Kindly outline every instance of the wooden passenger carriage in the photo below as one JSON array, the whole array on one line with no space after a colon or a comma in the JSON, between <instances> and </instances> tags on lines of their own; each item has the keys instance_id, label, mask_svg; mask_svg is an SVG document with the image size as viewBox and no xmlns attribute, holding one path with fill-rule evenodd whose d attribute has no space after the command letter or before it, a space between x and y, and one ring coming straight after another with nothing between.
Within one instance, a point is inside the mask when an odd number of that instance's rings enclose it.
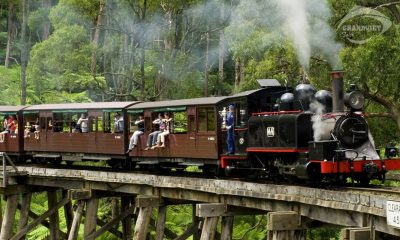
<instances>
[{"instance_id":1,"label":"wooden passenger carriage","mask_svg":"<svg viewBox=\"0 0 400 240\"><path fill-rule=\"evenodd\" d=\"M276 100L283 93L287 91L285 87L273 85L261 89L244 92L232 96L222 97L213 97L150 102L107 102L85 103L49 104L36 105L27 107L0 107L0 114L16 114L18 118L18 134L7 134L6 141L0 144L0 151L22 155L35 161L44 163L49 162L95 160L109 161L114 166L132 167L136 164L160 164L169 167L192 165L219 166L228 158L237 158L245 160L247 155L247 119L254 112L272 111ZM158 114L167 112L171 113L173 120L173 130L166 140L166 147L152 150L144 151L148 136L154 129L152 122ZM230 104L235 104L235 144L236 152L235 156L225 156L226 148L226 130L223 125L223 116ZM139 114L143 114L145 119L145 133L139 139L139 146L127 154L129 140L136 128L133 123L137 118ZM87 114L89 131L85 133L74 131L74 127L82 113ZM119 112L123 118L124 126L123 132L114 132L114 116ZM28 130L24 136L25 126L38 124L37 133Z\"/></svg>"},{"instance_id":2,"label":"wooden passenger carriage","mask_svg":"<svg viewBox=\"0 0 400 240\"><path fill-rule=\"evenodd\" d=\"M126 117L126 112L125 108L137 102L98 102L96 103L47 104L38 105L27 107L24 111L24 126L28 121L33 122L38 118L40 124L39 133L39 137L35 138L33 133L29 133L29 137L25 138L24 148L28 155L32 155L33 159L50 159L71 161L90 160L102 160L125 159L126 142L127 136L127 128L125 123L125 131L120 133L114 131L114 118L117 113L121 114L121 117ZM89 133L74 132L73 126L75 125L82 113L86 114L88 118Z\"/></svg>"}]
</instances>

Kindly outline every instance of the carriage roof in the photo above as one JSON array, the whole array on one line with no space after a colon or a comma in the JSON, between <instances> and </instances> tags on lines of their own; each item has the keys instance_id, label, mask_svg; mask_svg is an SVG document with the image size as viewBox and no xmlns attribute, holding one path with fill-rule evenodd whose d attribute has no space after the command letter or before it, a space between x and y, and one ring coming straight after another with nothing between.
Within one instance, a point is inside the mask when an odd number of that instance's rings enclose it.
<instances>
[{"instance_id":1,"label":"carriage roof","mask_svg":"<svg viewBox=\"0 0 400 240\"><path fill-rule=\"evenodd\" d=\"M35 105L28 107L24 110L28 111L37 110L79 110L100 109L122 109L132 105L133 104L138 103L138 101L133 101L129 102L102 102L80 103L73 103L51 104L47 104Z\"/></svg>"}]
</instances>

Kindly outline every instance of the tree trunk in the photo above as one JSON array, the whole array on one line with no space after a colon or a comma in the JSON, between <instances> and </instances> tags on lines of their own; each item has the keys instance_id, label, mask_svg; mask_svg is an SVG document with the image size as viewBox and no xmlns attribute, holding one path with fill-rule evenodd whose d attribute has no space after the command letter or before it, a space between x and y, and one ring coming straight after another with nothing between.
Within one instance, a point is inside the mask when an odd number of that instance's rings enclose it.
<instances>
[{"instance_id":1,"label":"tree trunk","mask_svg":"<svg viewBox=\"0 0 400 240\"><path fill-rule=\"evenodd\" d=\"M46 19L43 25L42 40L43 41L49 38L50 34L51 26L50 21L47 19ZM51 0L43 0L42 3L43 8L45 9L48 15L51 7Z\"/></svg>"},{"instance_id":2,"label":"tree trunk","mask_svg":"<svg viewBox=\"0 0 400 240\"><path fill-rule=\"evenodd\" d=\"M216 84L216 88L217 86L216 92L217 96L221 96L221 91L222 85L224 81L224 68L225 48L225 41L224 30L222 27L219 31L219 53L218 76ZM222 26L224 18L224 8L222 4L220 12L221 14L221 17L220 22L221 26Z\"/></svg>"},{"instance_id":3,"label":"tree trunk","mask_svg":"<svg viewBox=\"0 0 400 240\"><path fill-rule=\"evenodd\" d=\"M141 92L141 99L144 100L145 98L145 45L146 31L143 27L142 29L142 33L143 35L141 41L140 39L141 55L140 64L141 80L141 84L140 88ZM147 0L144 0L142 14L141 21L143 25L144 23L146 18L147 4Z\"/></svg>"},{"instance_id":4,"label":"tree trunk","mask_svg":"<svg viewBox=\"0 0 400 240\"><path fill-rule=\"evenodd\" d=\"M97 53L96 55L98 45L99 43L100 36L102 23L104 12L104 7L105 5L103 1L100 2L99 13L97 17L96 26L92 42L93 43L95 47L95 51L92 55L91 66L91 71L92 75L96 75L97 57Z\"/></svg>"},{"instance_id":5,"label":"tree trunk","mask_svg":"<svg viewBox=\"0 0 400 240\"><path fill-rule=\"evenodd\" d=\"M240 59L236 61L235 66L235 90L238 90L242 81L244 81L244 61L241 59Z\"/></svg>"},{"instance_id":6,"label":"tree trunk","mask_svg":"<svg viewBox=\"0 0 400 240\"><path fill-rule=\"evenodd\" d=\"M5 67L8 68L10 63L9 58L10 60L10 56L12 45L13 27L13 20L14 6L12 2L9 2L8 15L7 23L8 27L7 34L7 41L6 52L5 63Z\"/></svg>"},{"instance_id":7,"label":"tree trunk","mask_svg":"<svg viewBox=\"0 0 400 240\"><path fill-rule=\"evenodd\" d=\"M204 81L204 96L207 97L208 95L208 91L209 73L209 51L210 37L209 26L207 27L206 40L206 46L205 59L204 76L205 74Z\"/></svg>"},{"instance_id":8,"label":"tree trunk","mask_svg":"<svg viewBox=\"0 0 400 240\"><path fill-rule=\"evenodd\" d=\"M27 33L28 31L27 26L28 14L29 4L28 0L23 0L22 3L22 19L21 40L22 44L21 51L21 105L25 105L26 103L26 69L28 61L28 44Z\"/></svg>"}]
</instances>

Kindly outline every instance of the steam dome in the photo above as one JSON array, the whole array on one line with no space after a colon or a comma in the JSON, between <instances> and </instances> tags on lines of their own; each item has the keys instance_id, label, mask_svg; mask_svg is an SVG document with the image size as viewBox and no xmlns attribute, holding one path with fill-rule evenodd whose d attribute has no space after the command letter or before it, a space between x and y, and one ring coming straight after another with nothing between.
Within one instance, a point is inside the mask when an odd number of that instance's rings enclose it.
<instances>
[{"instance_id":1,"label":"steam dome","mask_svg":"<svg viewBox=\"0 0 400 240\"><path fill-rule=\"evenodd\" d=\"M312 85L308 84L301 84L297 85L294 92L295 102L295 107L296 109L305 111L309 110L309 106L311 102L314 98L314 94L316 93L316 90Z\"/></svg>"},{"instance_id":2,"label":"steam dome","mask_svg":"<svg viewBox=\"0 0 400 240\"><path fill-rule=\"evenodd\" d=\"M315 99L320 103L325 106L325 111L328 112L332 112L332 95L329 91L325 90L319 90L319 91L315 93Z\"/></svg>"}]
</instances>

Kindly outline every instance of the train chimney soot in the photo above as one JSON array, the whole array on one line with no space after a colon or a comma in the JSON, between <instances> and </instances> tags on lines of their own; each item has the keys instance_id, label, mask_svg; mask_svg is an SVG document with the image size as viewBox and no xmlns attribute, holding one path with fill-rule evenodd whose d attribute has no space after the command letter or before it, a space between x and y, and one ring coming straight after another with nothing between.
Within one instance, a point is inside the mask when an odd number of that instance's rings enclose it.
<instances>
[{"instance_id":1,"label":"train chimney soot","mask_svg":"<svg viewBox=\"0 0 400 240\"><path fill-rule=\"evenodd\" d=\"M332 85L333 105L333 112L343 112L344 110L344 83L343 79L344 71L339 70L335 70L330 73L332 80Z\"/></svg>"}]
</instances>

